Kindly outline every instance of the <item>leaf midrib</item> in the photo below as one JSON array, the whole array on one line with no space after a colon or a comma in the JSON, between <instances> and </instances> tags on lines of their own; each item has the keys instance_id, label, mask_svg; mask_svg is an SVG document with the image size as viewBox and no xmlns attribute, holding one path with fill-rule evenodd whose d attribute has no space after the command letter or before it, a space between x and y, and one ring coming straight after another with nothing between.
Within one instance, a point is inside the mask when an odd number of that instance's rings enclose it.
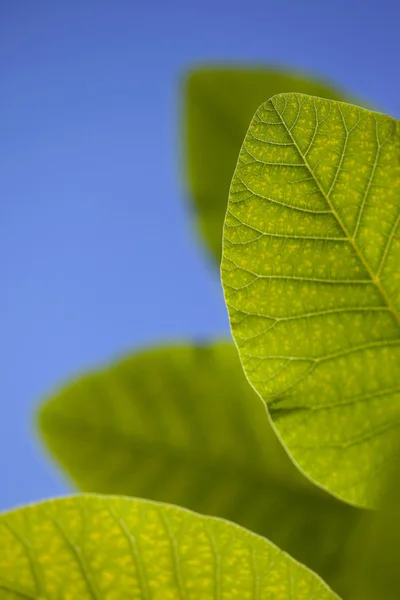
<instances>
[{"instance_id":1,"label":"leaf midrib","mask_svg":"<svg viewBox=\"0 0 400 600\"><path fill-rule=\"evenodd\" d=\"M318 188L321 194L342 230L357 256L365 268L371 280L381 295L388 308L392 313L400 329L400 315L391 302L390 298L381 284L379 277L377 277L370 267L364 256L361 252L347 228L341 219L330 199L321 185L313 170L298 145L296 140L281 114L276 107L273 99L271 99L272 106L293 143L293 144L304 164ZM301 111L301 105L298 110Z\"/></svg>"}]
</instances>

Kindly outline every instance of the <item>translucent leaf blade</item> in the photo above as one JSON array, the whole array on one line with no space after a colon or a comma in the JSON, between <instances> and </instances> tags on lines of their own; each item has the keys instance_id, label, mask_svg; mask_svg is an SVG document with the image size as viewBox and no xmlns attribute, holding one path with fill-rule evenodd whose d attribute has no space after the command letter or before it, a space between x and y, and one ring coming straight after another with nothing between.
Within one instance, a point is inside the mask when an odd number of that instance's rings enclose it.
<instances>
[{"instance_id":1,"label":"translucent leaf blade","mask_svg":"<svg viewBox=\"0 0 400 600\"><path fill-rule=\"evenodd\" d=\"M257 112L246 136L232 184L224 231L223 284L233 333L247 377L268 406L273 422L294 460L309 477L346 501L365 506L374 503L374 477L395 451L400 419L400 389L398 379L400 360L400 238L400 146L399 123L391 118L343 103L297 94L282 94L263 104Z\"/></svg>"},{"instance_id":2,"label":"translucent leaf blade","mask_svg":"<svg viewBox=\"0 0 400 600\"><path fill-rule=\"evenodd\" d=\"M208 600L215 597L224 600L268 599L285 600L291 596L297 600L332 600L337 597L318 577L265 540L226 521L201 516L175 507L120 497L80 496L46 502L8 513L0 516L0 597L9 600L29 599L64 600L71 598L82 600L119 600L123 598L136 600Z\"/></svg>"},{"instance_id":3,"label":"translucent leaf blade","mask_svg":"<svg viewBox=\"0 0 400 600\"><path fill-rule=\"evenodd\" d=\"M288 70L280 70L271 68L259 69L253 67L229 68L208 68L197 69L189 73L185 82L184 95L185 106L184 125L185 146L184 153L186 163L188 191L193 198L200 229L206 243L219 264L221 257L222 230L230 184L242 142L250 121L259 105L267 98L279 93L288 92L299 92L338 100L349 99L349 96L330 84L313 77L295 73Z\"/></svg>"},{"instance_id":4,"label":"translucent leaf blade","mask_svg":"<svg viewBox=\"0 0 400 600\"><path fill-rule=\"evenodd\" d=\"M164 347L133 355L65 386L40 408L40 427L47 446L80 489L91 492L138 496L180 505L202 513L226 518L263 535L320 574L332 585L341 566L342 548L359 515L353 508L335 500L308 482L294 466L279 442L269 423L264 405L248 384L233 344L220 343L212 345Z\"/></svg>"}]
</instances>

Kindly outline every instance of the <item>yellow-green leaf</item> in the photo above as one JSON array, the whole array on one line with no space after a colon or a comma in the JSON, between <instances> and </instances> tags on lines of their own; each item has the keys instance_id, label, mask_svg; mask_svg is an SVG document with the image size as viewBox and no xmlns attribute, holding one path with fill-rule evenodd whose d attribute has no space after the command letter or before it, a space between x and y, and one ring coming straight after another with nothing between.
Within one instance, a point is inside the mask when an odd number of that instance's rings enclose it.
<instances>
[{"instance_id":1,"label":"yellow-green leaf","mask_svg":"<svg viewBox=\"0 0 400 600\"><path fill-rule=\"evenodd\" d=\"M119 497L81 496L46 502L11 512L0 516L0 599L5 600L207 600L213 598L224 600L289 600L333 600L337 597L318 577L267 541L229 522L199 515L176 507Z\"/></svg>"},{"instance_id":2,"label":"yellow-green leaf","mask_svg":"<svg viewBox=\"0 0 400 600\"><path fill-rule=\"evenodd\" d=\"M185 142L184 154L186 163L188 190L194 201L201 231L207 244L219 263L221 256L221 246L223 222L226 209L229 187L237 160L238 154L250 121L256 110L265 99L282 92L298 92L336 99L346 99L345 95L333 86L312 77L300 75L287 70L244 68L209 68L193 70L187 77L185 85L185 122L184 126Z\"/></svg>"},{"instance_id":3,"label":"yellow-green leaf","mask_svg":"<svg viewBox=\"0 0 400 600\"><path fill-rule=\"evenodd\" d=\"M247 383L234 345L220 343L211 346L159 348L131 356L104 369L80 378L60 391L40 409L40 427L47 445L76 483L83 491L138 496L184 506L202 513L227 518L263 535L321 574L332 586L341 564L342 548L358 517L356 510L335 500L308 482L296 469L279 442L269 423L264 405Z\"/></svg>"},{"instance_id":4,"label":"yellow-green leaf","mask_svg":"<svg viewBox=\"0 0 400 600\"><path fill-rule=\"evenodd\" d=\"M267 404L274 424L293 458L310 478L344 500L360 505L374 505L374 479L397 451L400 416L400 123L394 119L348 104L297 94L281 94L263 104L257 112L246 136L232 183L224 233L223 281L233 334L248 379Z\"/></svg>"}]
</instances>

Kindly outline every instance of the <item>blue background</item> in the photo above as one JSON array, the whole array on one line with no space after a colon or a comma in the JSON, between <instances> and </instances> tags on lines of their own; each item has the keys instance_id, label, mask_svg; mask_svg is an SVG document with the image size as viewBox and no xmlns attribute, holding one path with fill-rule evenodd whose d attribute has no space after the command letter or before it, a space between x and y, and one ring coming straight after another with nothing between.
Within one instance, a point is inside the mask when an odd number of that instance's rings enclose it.
<instances>
[{"instance_id":1,"label":"blue background","mask_svg":"<svg viewBox=\"0 0 400 600\"><path fill-rule=\"evenodd\" d=\"M307 1L185 1L71 0L67 2L3 0L0 5L0 267L1 271L0 318L1 327L0 510L67 492L68 486L43 453L34 434L33 413L37 401L71 375L134 348L173 339L186 340L230 334L218 276L196 235L181 176L180 121L180 83L186 68L203 62L266 64L291 67L325 77L394 116L400 117L399 36L400 3L396 0Z\"/></svg>"}]
</instances>

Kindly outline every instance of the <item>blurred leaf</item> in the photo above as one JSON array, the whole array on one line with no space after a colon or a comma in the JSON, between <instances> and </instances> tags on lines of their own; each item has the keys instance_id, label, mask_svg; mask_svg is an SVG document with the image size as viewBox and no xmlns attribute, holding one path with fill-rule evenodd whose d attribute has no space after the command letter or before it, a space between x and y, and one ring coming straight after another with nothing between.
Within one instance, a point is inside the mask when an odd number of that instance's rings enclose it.
<instances>
[{"instance_id":1,"label":"blurred leaf","mask_svg":"<svg viewBox=\"0 0 400 600\"><path fill-rule=\"evenodd\" d=\"M222 520L197 515L188 511L170 506L125 498L93 496L80 496L38 504L0 516L0 597L5 600L25 598L29 599L120 600L124 599L141 600L208 600L212 598L244 600L252 598L282 600L291 598L298 600L333 600L337 597L318 577L265 540L237 526Z\"/></svg>"},{"instance_id":2,"label":"blurred leaf","mask_svg":"<svg viewBox=\"0 0 400 600\"><path fill-rule=\"evenodd\" d=\"M341 574L345 581L346 589L351 590L351 600L397 600L400 596L400 572L399 567L400 545L400 495L399 454L396 455L392 464L385 471L383 479L378 476L379 482L384 484L381 493L378 510L364 513L347 548L346 567Z\"/></svg>"},{"instance_id":3,"label":"blurred leaf","mask_svg":"<svg viewBox=\"0 0 400 600\"><path fill-rule=\"evenodd\" d=\"M139 496L185 506L196 511L230 519L265 536L331 581L340 567L341 550L358 517L358 511L335 500L311 484L298 472L272 431L264 406L246 381L235 347L223 343L212 346L161 348L130 357L102 371L83 377L60 391L40 410L40 427L48 446L79 487L85 491Z\"/></svg>"},{"instance_id":4,"label":"blurred leaf","mask_svg":"<svg viewBox=\"0 0 400 600\"><path fill-rule=\"evenodd\" d=\"M226 68L206 68L193 71L188 75L185 86L185 157L189 192L194 200L201 230L208 245L219 263L221 255L222 231L230 184L243 140L253 115L262 102L274 95L283 92L300 92L333 99L345 99L345 95L330 85L308 76L306 77L288 71Z\"/></svg>"},{"instance_id":5,"label":"blurred leaf","mask_svg":"<svg viewBox=\"0 0 400 600\"><path fill-rule=\"evenodd\" d=\"M391 118L350 105L296 94L284 94L272 98L257 111L244 142L232 185L224 232L223 281L233 334L248 378L268 406L273 422L296 462L315 481L346 501L361 505L374 505L374 476L397 451L400 419L399 367L400 363L400 124Z\"/></svg>"}]
</instances>

